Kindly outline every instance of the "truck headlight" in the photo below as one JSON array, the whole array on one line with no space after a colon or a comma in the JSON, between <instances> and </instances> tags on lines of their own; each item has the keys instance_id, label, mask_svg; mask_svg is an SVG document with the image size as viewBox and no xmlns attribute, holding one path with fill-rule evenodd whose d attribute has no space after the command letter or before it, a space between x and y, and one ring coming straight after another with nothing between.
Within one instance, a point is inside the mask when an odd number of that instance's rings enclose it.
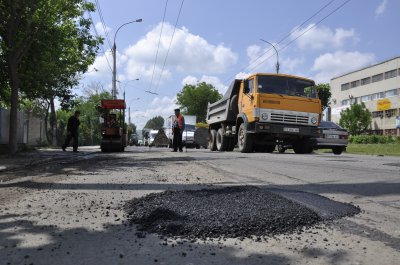
<instances>
[{"instance_id":1,"label":"truck headlight","mask_svg":"<svg viewBox=\"0 0 400 265\"><path fill-rule=\"evenodd\" d=\"M262 113L261 118L264 120L268 120L268 113Z\"/></svg>"},{"instance_id":2,"label":"truck headlight","mask_svg":"<svg viewBox=\"0 0 400 265\"><path fill-rule=\"evenodd\" d=\"M317 118L316 117L312 117L311 119L311 123L314 124L318 123L317 122Z\"/></svg>"}]
</instances>

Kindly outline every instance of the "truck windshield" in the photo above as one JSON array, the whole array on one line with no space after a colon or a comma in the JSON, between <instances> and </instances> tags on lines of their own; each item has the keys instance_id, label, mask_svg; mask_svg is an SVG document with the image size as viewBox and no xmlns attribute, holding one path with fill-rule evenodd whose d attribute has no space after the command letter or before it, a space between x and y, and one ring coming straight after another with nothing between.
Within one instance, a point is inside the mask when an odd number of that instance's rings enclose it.
<instances>
[{"instance_id":1,"label":"truck windshield","mask_svg":"<svg viewBox=\"0 0 400 265\"><path fill-rule=\"evenodd\" d=\"M293 78L278 76L258 76L258 92L260 93L279 94L284 95L304 97L311 98L316 98L317 96L314 83L313 82L301 79Z\"/></svg>"}]
</instances>

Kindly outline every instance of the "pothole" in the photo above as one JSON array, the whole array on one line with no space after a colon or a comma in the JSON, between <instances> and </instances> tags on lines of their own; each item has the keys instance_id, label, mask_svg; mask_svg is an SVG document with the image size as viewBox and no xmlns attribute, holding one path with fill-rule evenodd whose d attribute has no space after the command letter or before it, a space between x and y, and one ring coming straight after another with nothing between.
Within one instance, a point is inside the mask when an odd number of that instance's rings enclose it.
<instances>
[{"instance_id":1,"label":"pothole","mask_svg":"<svg viewBox=\"0 0 400 265\"><path fill-rule=\"evenodd\" d=\"M151 194L141 198L136 198L128 202L125 207L130 223L138 225L139 230L166 236L177 237L198 238L202 239L209 238L231 238L261 236L271 236L284 233L291 233L316 224L326 219L313 209L277 193L251 186L237 186L214 189L193 190L179 191L169 191ZM334 215L338 217L353 215L359 212L359 208L346 204L346 212Z\"/></svg>"}]
</instances>

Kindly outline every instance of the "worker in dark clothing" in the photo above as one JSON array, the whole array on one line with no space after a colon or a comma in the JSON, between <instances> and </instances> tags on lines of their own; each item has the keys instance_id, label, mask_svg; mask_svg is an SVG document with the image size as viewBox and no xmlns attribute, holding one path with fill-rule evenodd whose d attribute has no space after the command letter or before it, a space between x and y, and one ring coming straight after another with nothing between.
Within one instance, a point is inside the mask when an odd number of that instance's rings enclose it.
<instances>
[{"instance_id":1,"label":"worker in dark clothing","mask_svg":"<svg viewBox=\"0 0 400 265\"><path fill-rule=\"evenodd\" d=\"M74 116L72 116L68 119L67 130L67 137L66 137L64 145L62 146L62 150L66 152L66 148L69 144L71 140L72 137L73 139L73 150L74 152L78 152L78 128L80 124L79 115L80 117L80 111L75 111Z\"/></svg>"},{"instance_id":2,"label":"worker in dark clothing","mask_svg":"<svg viewBox=\"0 0 400 265\"><path fill-rule=\"evenodd\" d=\"M185 127L185 122L184 118L180 113L180 109L175 109L175 115L176 117L173 123L172 129L173 137L173 152L177 152L178 148L181 153L183 151L182 146L182 135L184 131Z\"/></svg>"}]
</instances>

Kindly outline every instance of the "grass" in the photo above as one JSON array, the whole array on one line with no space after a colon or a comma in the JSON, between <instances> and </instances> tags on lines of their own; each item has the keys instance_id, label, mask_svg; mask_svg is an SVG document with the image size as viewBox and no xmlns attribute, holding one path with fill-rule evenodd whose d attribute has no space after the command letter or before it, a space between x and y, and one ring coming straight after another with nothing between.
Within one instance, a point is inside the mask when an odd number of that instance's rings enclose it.
<instances>
[{"instance_id":1,"label":"grass","mask_svg":"<svg viewBox=\"0 0 400 265\"><path fill-rule=\"evenodd\" d=\"M396 156L400 156L400 144L396 144L392 143L394 144L349 144L347 148L347 153L356 154L375 155Z\"/></svg>"}]
</instances>

